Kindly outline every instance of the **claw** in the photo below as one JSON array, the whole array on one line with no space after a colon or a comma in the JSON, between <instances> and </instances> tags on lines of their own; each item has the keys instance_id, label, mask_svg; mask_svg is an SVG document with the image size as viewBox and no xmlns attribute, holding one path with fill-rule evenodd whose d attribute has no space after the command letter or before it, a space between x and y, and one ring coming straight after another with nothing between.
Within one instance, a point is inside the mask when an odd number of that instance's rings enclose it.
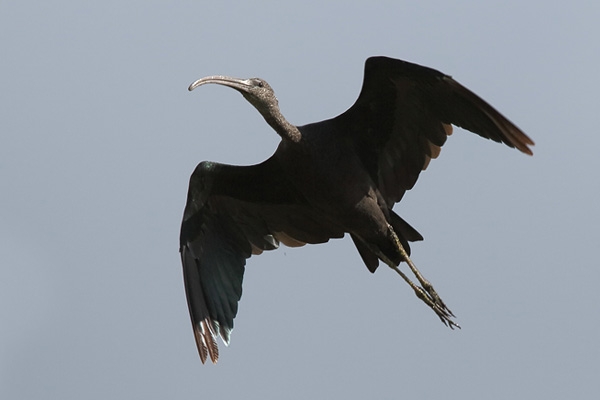
<instances>
[{"instance_id":1,"label":"claw","mask_svg":"<svg viewBox=\"0 0 600 400\"><path fill-rule=\"evenodd\" d=\"M402 277L411 287L415 292L416 296L431 308L445 325L452 329L459 328L462 328L451 319L456 317L445 304L441 298L437 293L429 281L422 276L410 258L394 232L392 227L390 225L390 231L395 240L398 250L419 282L423 286L418 286L414 283L395 265L391 263L387 264Z\"/></svg>"},{"instance_id":2,"label":"claw","mask_svg":"<svg viewBox=\"0 0 600 400\"><path fill-rule=\"evenodd\" d=\"M432 309L445 325L452 329L456 328L461 329L460 325L459 325L451 319L456 317L437 294L431 285L426 289L423 288L416 285L412 282L408 283L414 289L416 296ZM393 269L407 280L404 274L397 267Z\"/></svg>"}]
</instances>

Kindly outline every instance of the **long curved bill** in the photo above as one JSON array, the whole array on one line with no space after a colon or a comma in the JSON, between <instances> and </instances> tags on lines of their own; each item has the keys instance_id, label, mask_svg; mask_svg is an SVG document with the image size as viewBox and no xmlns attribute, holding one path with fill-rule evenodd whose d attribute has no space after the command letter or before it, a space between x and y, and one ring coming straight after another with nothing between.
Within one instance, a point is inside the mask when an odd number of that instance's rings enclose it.
<instances>
[{"instance_id":1,"label":"long curved bill","mask_svg":"<svg viewBox=\"0 0 600 400\"><path fill-rule=\"evenodd\" d=\"M248 79L242 79L224 76L215 75L217 76L210 76L199 79L195 81L189 86L188 90L191 91L200 86L206 84L218 84L231 87L238 90L247 91L250 85Z\"/></svg>"}]
</instances>

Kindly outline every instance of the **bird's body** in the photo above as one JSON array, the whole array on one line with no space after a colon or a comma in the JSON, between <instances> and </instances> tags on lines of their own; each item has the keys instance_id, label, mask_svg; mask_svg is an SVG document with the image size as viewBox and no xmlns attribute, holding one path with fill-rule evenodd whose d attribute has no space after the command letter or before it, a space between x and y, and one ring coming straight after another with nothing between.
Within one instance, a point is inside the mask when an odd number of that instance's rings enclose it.
<instances>
[{"instance_id":1,"label":"bird's body","mask_svg":"<svg viewBox=\"0 0 600 400\"><path fill-rule=\"evenodd\" d=\"M188 304L199 352L203 363L209 355L214 363L219 356L215 339L219 335L228 343L241 292L245 260L253 254L277 248L279 242L289 246L299 246L308 243L321 243L350 234L366 266L373 273L381 260L395 270L413 289L419 298L435 311L442 321L451 327L458 326L452 320L453 315L427 280L423 278L410 259L408 241L422 240L422 236L391 209L414 184L421 170L426 168L431 158L436 158L454 124L528 153L533 142L516 127L485 102L451 78L432 69L384 57L374 57L367 60L363 87L357 101L348 111L332 119L302 126L291 125L281 114L273 91L267 83L257 78L243 80L219 76L207 77L193 83L189 90L206 83L224 84L240 91L257 109L282 139L276 151L268 160L253 166L233 166L208 162L201 163L192 174L181 234L181 251ZM404 260L421 285L415 284L397 267Z\"/></svg>"}]
</instances>

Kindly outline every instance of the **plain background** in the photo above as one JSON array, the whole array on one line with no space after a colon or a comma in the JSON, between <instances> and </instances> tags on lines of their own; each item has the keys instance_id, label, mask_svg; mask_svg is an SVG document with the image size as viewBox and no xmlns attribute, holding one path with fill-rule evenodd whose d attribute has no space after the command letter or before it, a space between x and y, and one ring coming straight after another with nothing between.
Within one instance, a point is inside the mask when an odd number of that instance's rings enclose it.
<instances>
[{"instance_id":1,"label":"plain background","mask_svg":"<svg viewBox=\"0 0 600 400\"><path fill-rule=\"evenodd\" d=\"M79 1L3 1L0 5L0 393L1 399L161 399L170 398L329 399L455 398L474 399L593 398L600 390L600 270L598 262L600 172L598 121L600 53L600 7L596 1L406 1L320 2L261 1L242 5L233 2ZM264 160L273 152L279 140L256 111L234 90L211 85L189 93L186 86L199 77L215 74L264 78L275 88L283 113L295 125L335 117L354 103L360 88L365 58L381 54L430 66L449 74L490 102L536 140L533 158L458 129L396 210L426 237L413 247L414 260L458 317L462 331L447 330L394 273L384 266L371 276L348 238L299 249L284 248L248 260L243 294L230 347L222 346L219 365L201 365L195 348L184 295L178 251L179 228L190 173L201 159L244 165Z\"/></svg>"}]
</instances>

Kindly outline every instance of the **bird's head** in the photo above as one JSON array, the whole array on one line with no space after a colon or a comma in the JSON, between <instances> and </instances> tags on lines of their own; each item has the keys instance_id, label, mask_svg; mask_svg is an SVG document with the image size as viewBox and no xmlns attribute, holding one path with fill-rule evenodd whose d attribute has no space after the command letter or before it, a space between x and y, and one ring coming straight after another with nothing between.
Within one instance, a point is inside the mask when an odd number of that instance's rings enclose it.
<instances>
[{"instance_id":1,"label":"bird's head","mask_svg":"<svg viewBox=\"0 0 600 400\"><path fill-rule=\"evenodd\" d=\"M200 79L194 82L189 86L188 90L191 91L200 86L206 84L218 84L230 87L238 91L266 118L274 113L278 108L278 102L273 90L267 82L259 78L241 79L224 76L209 76Z\"/></svg>"},{"instance_id":2,"label":"bird's head","mask_svg":"<svg viewBox=\"0 0 600 400\"><path fill-rule=\"evenodd\" d=\"M259 78L241 79L224 76L208 76L192 83L188 89L191 91L202 85L212 83L231 87L239 92L257 109L269 125L284 139L290 140L294 142L301 140L301 133L295 126L286 121L279 109L278 101L271 86L265 81Z\"/></svg>"}]
</instances>

